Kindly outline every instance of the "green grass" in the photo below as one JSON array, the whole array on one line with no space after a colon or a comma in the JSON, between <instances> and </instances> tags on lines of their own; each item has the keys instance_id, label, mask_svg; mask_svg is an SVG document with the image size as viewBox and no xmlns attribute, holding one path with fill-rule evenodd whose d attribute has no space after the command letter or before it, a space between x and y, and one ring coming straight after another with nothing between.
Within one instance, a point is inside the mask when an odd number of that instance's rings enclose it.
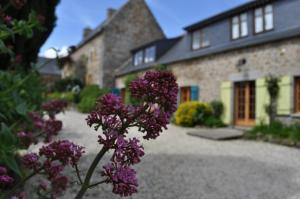
<instances>
[{"instance_id":1,"label":"green grass","mask_svg":"<svg viewBox=\"0 0 300 199\"><path fill-rule=\"evenodd\" d=\"M290 145L300 144L300 124L286 125L280 122L275 122L269 125L262 124L258 126L255 127L247 132L246 131L245 138L248 139L257 139L274 142L280 143L284 143Z\"/></svg>"}]
</instances>

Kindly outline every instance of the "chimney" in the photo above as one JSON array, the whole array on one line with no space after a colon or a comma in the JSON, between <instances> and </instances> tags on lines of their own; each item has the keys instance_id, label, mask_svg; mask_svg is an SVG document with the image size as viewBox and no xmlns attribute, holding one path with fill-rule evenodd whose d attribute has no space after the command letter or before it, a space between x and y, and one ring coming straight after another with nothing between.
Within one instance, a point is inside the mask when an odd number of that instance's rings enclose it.
<instances>
[{"instance_id":1,"label":"chimney","mask_svg":"<svg viewBox=\"0 0 300 199\"><path fill-rule=\"evenodd\" d=\"M83 38L86 38L92 31L93 30L89 27L87 27L83 29Z\"/></svg>"},{"instance_id":2,"label":"chimney","mask_svg":"<svg viewBox=\"0 0 300 199\"><path fill-rule=\"evenodd\" d=\"M117 10L112 8L108 8L107 11L107 19L110 19L117 11Z\"/></svg>"}]
</instances>

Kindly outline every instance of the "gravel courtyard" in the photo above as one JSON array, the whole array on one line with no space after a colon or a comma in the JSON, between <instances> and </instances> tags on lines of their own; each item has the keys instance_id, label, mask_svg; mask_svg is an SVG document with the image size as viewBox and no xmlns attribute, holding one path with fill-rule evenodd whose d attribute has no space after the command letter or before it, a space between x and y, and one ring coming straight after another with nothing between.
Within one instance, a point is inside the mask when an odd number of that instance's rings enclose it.
<instances>
[{"instance_id":1,"label":"gravel courtyard","mask_svg":"<svg viewBox=\"0 0 300 199\"><path fill-rule=\"evenodd\" d=\"M269 144L238 140L232 141L217 142L194 137L186 135L187 129L170 126L157 140L144 143L146 154L141 163L137 167L140 187L139 188L139 193L130 198L135 199L300 199L300 151L295 149ZM86 116L75 112L66 112L66 115L60 115L60 119L64 120L64 127L61 137L71 139L76 143L87 147L86 150L86 157L82 160L81 169L86 169L95 154L99 149L97 142L97 134L87 127L85 120ZM88 192L85 198L98 199L110 199L121 198L112 194L110 185L103 185ZM75 182L64 198L68 199L72 199L77 187ZM135 136L141 136L133 129L132 131ZM75 174L71 172L71 175L75 181ZM99 173L94 180L99 181ZM101 171L101 165L98 170Z\"/></svg>"}]
</instances>

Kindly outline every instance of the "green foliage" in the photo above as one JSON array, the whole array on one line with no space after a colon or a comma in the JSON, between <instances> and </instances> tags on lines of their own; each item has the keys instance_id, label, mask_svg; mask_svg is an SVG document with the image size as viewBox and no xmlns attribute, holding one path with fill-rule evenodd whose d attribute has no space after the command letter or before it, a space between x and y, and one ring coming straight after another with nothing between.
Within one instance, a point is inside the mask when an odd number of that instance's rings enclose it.
<instances>
[{"instance_id":1,"label":"green foliage","mask_svg":"<svg viewBox=\"0 0 300 199\"><path fill-rule=\"evenodd\" d=\"M6 125L11 126L17 123L27 122L27 113L33 111L38 110L40 107L44 99L44 93L43 95L44 88L41 83L40 78L37 74L33 72L27 75L23 74L17 74L10 72L0 72L0 105L1 103L0 110L0 117L1 121L5 123Z\"/></svg>"},{"instance_id":2,"label":"green foliage","mask_svg":"<svg viewBox=\"0 0 300 199\"><path fill-rule=\"evenodd\" d=\"M169 68L165 65L161 64L157 65L154 67L155 70L160 71L167 71L168 69Z\"/></svg>"},{"instance_id":3,"label":"green foliage","mask_svg":"<svg viewBox=\"0 0 300 199\"><path fill-rule=\"evenodd\" d=\"M266 80L267 87L268 93L270 97L270 104L265 107L266 112L269 116L270 120L270 123L276 122L275 121L277 113L277 103L279 95L280 88L279 84L280 80L280 78L270 75Z\"/></svg>"},{"instance_id":4,"label":"green foliage","mask_svg":"<svg viewBox=\"0 0 300 199\"><path fill-rule=\"evenodd\" d=\"M135 74L131 74L133 75L128 75L126 78L124 84L125 82L125 103L128 104L135 105L139 104L139 100L131 96L130 90L129 86L130 88L130 83L138 78L139 77Z\"/></svg>"},{"instance_id":5,"label":"green foliage","mask_svg":"<svg viewBox=\"0 0 300 199\"><path fill-rule=\"evenodd\" d=\"M7 127L4 123L1 124L0 133L0 163L3 165L5 165L10 169L20 176L21 176L21 172L19 167L17 163L15 153L18 148L18 142L16 137L13 133L11 129Z\"/></svg>"},{"instance_id":6,"label":"green foliage","mask_svg":"<svg viewBox=\"0 0 300 199\"><path fill-rule=\"evenodd\" d=\"M65 92L72 91L72 90L75 86L79 86L80 88L81 89L82 89L84 85L83 84L79 79L73 78L64 78L66 79L62 79L55 82L53 90L59 92Z\"/></svg>"},{"instance_id":7,"label":"green foliage","mask_svg":"<svg viewBox=\"0 0 300 199\"><path fill-rule=\"evenodd\" d=\"M226 127L226 126L222 121L221 119L214 116L210 116L205 119L203 125L204 123L204 126L211 128L219 128Z\"/></svg>"},{"instance_id":8,"label":"green foliage","mask_svg":"<svg viewBox=\"0 0 300 199\"><path fill-rule=\"evenodd\" d=\"M95 108L97 99L102 96L108 93L110 91L107 89L100 89L98 85L90 85L88 86L87 86L81 91L80 96L80 101L78 105L79 112L88 113L90 112Z\"/></svg>"},{"instance_id":9,"label":"green foliage","mask_svg":"<svg viewBox=\"0 0 300 199\"><path fill-rule=\"evenodd\" d=\"M271 141L287 142L291 144L299 143L300 141L300 124L286 125L280 122L276 121L274 123L273 121L270 125L260 124L247 132L246 131L245 138L252 139L259 139Z\"/></svg>"},{"instance_id":10,"label":"green foliage","mask_svg":"<svg viewBox=\"0 0 300 199\"><path fill-rule=\"evenodd\" d=\"M70 103L73 103L75 100L75 94L72 92L64 92L62 93L58 92L55 92L51 93L47 95L48 99L53 100L64 100Z\"/></svg>"},{"instance_id":11,"label":"green foliage","mask_svg":"<svg viewBox=\"0 0 300 199\"><path fill-rule=\"evenodd\" d=\"M190 101L192 102L188 102L181 104L175 114L175 121L177 125L188 127L192 127L198 124L199 125L203 124L205 118L212 114L212 111L209 105L205 103L196 101Z\"/></svg>"},{"instance_id":12,"label":"green foliage","mask_svg":"<svg viewBox=\"0 0 300 199\"><path fill-rule=\"evenodd\" d=\"M212 109L212 113L215 118L220 119L222 115L224 112L224 106L222 102L220 101L214 100L216 101L212 101L210 104L210 105Z\"/></svg>"}]
</instances>

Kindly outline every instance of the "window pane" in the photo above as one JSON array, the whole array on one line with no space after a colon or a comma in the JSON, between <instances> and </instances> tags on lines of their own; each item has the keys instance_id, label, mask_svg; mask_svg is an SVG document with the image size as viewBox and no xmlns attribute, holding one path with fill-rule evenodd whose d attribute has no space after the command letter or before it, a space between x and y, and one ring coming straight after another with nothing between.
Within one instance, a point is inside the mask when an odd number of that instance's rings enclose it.
<instances>
[{"instance_id":1,"label":"window pane","mask_svg":"<svg viewBox=\"0 0 300 199\"><path fill-rule=\"evenodd\" d=\"M265 8L265 13L272 13L273 11L273 6L271 5L267 5Z\"/></svg>"},{"instance_id":2,"label":"window pane","mask_svg":"<svg viewBox=\"0 0 300 199\"><path fill-rule=\"evenodd\" d=\"M233 24L232 27L232 38L235 39L239 38L240 37L239 32L239 24Z\"/></svg>"},{"instance_id":3,"label":"window pane","mask_svg":"<svg viewBox=\"0 0 300 199\"><path fill-rule=\"evenodd\" d=\"M200 47L201 33L200 31L197 31L193 32L193 36L192 40L193 38L192 44L192 48L195 49L199 49Z\"/></svg>"},{"instance_id":4,"label":"window pane","mask_svg":"<svg viewBox=\"0 0 300 199\"><path fill-rule=\"evenodd\" d=\"M209 35L204 32L202 32L202 40L201 47L208 47L210 45L210 41L208 37L208 36Z\"/></svg>"},{"instance_id":5,"label":"window pane","mask_svg":"<svg viewBox=\"0 0 300 199\"><path fill-rule=\"evenodd\" d=\"M146 49L145 54L145 58L144 62L146 63L153 62L155 59L155 47L153 46L151 47Z\"/></svg>"},{"instance_id":6,"label":"window pane","mask_svg":"<svg viewBox=\"0 0 300 199\"><path fill-rule=\"evenodd\" d=\"M255 10L255 17L258 17L263 15L263 9L261 8L259 8Z\"/></svg>"},{"instance_id":7,"label":"window pane","mask_svg":"<svg viewBox=\"0 0 300 199\"><path fill-rule=\"evenodd\" d=\"M244 37L248 35L248 20L246 12L245 14L243 14L240 16L241 20L241 36Z\"/></svg>"},{"instance_id":8,"label":"window pane","mask_svg":"<svg viewBox=\"0 0 300 199\"><path fill-rule=\"evenodd\" d=\"M140 51L136 53L134 57L134 64L135 66L140 64L143 63L143 51Z\"/></svg>"},{"instance_id":9,"label":"window pane","mask_svg":"<svg viewBox=\"0 0 300 199\"><path fill-rule=\"evenodd\" d=\"M237 16L232 18L232 23L234 24L238 24L239 22L239 18Z\"/></svg>"},{"instance_id":10,"label":"window pane","mask_svg":"<svg viewBox=\"0 0 300 199\"><path fill-rule=\"evenodd\" d=\"M269 30L273 29L274 24L273 19L273 9L272 5L267 5L265 8L265 30Z\"/></svg>"},{"instance_id":11,"label":"window pane","mask_svg":"<svg viewBox=\"0 0 300 199\"><path fill-rule=\"evenodd\" d=\"M256 17L255 22L255 32L258 33L263 32L263 17L259 16L261 17Z\"/></svg>"}]
</instances>

